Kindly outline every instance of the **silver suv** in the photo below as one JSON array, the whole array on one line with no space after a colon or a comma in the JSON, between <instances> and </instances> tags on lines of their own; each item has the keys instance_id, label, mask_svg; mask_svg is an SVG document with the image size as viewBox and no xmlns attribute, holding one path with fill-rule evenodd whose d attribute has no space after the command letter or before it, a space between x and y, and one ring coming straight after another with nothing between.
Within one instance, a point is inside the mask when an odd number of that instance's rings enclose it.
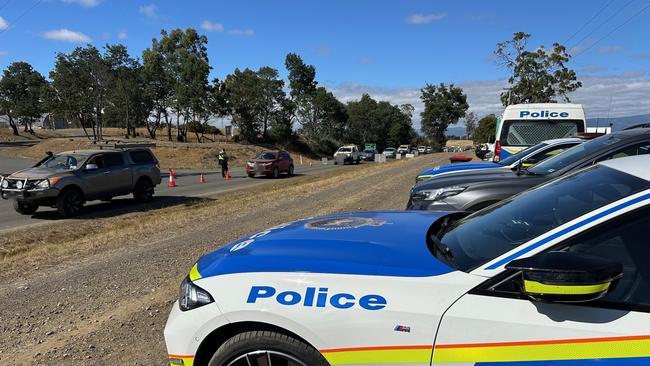
<instances>
[{"instance_id":1,"label":"silver suv","mask_svg":"<svg viewBox=\"0 0 650 366\"><path fill-rule=\"evenodd\" d=\"M35 214L39 206L55 207L61 217L70 217L78 214L85 202L95 200L107 201L116 196L132 194L136 201L147 202L152 199L155 186L161 183L161 178L158 160L148 148L112 148L96 150L77 150L54 154L50 153L34 167L16 172L7 177L0 177L0 196L4 199L12 199L14 208L19 213L27 215Z\"/></svg>"}]
</instances>

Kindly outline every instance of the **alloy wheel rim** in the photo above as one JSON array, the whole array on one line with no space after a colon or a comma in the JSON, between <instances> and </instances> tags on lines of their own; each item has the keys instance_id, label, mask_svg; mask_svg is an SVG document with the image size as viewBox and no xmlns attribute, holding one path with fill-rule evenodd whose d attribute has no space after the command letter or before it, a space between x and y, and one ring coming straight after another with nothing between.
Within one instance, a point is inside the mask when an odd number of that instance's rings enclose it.
<instances>
[{"instance_id":1,"label":"alloy wheel rim","mask_svg":"<svg viewBox=\"0 0 650 366\"><path fill-rule=\"evenodd\" d=\"M285 353L269 350L258 350L254 351L248 352L237 357L226 365L229 366L308 366L307 364Z\"/></svg>"}]
</instances>

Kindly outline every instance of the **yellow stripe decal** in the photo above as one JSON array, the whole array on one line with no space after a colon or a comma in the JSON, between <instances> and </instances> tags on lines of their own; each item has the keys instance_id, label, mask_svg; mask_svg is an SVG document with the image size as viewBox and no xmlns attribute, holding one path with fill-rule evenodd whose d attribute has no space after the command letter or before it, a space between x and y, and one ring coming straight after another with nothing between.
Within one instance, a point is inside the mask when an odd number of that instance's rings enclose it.
<instances>
[{"instance_id":1,"label":"yellow stripe decal","mask_svg":"<svg viewBox=\"0 0 650 366\"><path fill-rule=\"evenodd\" d=\"M416 346L410 347L373 347L353 349L331 350L321 350L321 352L327 360L332 366L339 365L379 364L429 364L432 350L432 346Z\"/></svg>"},{"instance_id":2,"label":"yellow stripe decal","mask_svg":"<svg viewBox=\"0 0 650 366\"><path fill-rule=\"evenodd\" d=\"M421 175L417 176L417 179L428 179L433 177L433 175Z\"/></svg>"},{"instance_id":3,"label":"yellow stripe decal","mask_svg":"<svg viewBox=\"0 0 650 366\"><path fill-rule=\"evenodd\" d=\"M499 346L489 345L484 346L478 345L442 345L435 348L433 359L434 363L455 363L488 362L540 361L589 359L643 357L650 357L650 338L646 337L642 339L629 339L614 341L609 340L590 342L565 342L538 344L520 344Z\"/></svg>"},{"instance_id":4,"label":"yellow stripe decal","mask_svg":"<svg viewBox=\"0 0 650 366\"><path fill-rule=\"evenodd\" d=\"M194 281L202 278L202 277L198 270L198 264L194 264L189 274L189 277L191 281Z\"/></svg>"},{"instance_id":5,"label":"yellow stripe decal","mask_svg":"<svg viewBox=\"0 0 650 366\"><path fill-rule=\"evenodd\" d=\"M610 284L609 282L601 284L591 285L548 285L535 281L525 280L524 285L526 292L538 294L570 295L584 295L601 293L609 288Z\"/></svg>"}]
</instances>

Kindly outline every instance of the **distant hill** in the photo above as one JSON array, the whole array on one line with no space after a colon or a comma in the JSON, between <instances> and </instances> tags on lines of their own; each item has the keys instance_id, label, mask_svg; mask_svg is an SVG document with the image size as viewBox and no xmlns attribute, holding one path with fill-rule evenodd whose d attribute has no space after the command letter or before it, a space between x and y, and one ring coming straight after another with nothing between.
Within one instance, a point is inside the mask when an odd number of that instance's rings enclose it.
<instances>
[{"instance_id":1,"label":"distant hill","mask_svg":"<svg viewBox=\"0 0 650 366\"><path fill-rule=\"evenodd\" d=\"M587 127L607 127L611 121L612 125L612 131L618 131L633 125L643 123L650 123L650 114L643 115L607 118L608 117L596 117L587 119ZM454 125L447 128L446 133L447 136L465 136L465 127L461 125Z\"/></svg>"}]
</instances>

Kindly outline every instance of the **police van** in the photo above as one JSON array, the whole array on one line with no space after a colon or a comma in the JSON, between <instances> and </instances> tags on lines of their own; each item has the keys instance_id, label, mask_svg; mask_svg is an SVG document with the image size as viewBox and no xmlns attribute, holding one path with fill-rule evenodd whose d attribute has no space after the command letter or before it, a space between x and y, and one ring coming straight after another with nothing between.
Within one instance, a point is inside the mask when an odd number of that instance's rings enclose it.
<instances>
[{"instance_id":1,"label":"police van","mask_svg":"<svg viewBox=\"0 0 650 366\"><path fill-rule=\"evenodd\" d=\"M496 163L526 148L537 144L545 140L571 137L586 131L586 122L584 110L581 104L540 103L536 104L520 104L507 106L503 114L497 121L493 158Z\"/></svg>"}]
</instances>

